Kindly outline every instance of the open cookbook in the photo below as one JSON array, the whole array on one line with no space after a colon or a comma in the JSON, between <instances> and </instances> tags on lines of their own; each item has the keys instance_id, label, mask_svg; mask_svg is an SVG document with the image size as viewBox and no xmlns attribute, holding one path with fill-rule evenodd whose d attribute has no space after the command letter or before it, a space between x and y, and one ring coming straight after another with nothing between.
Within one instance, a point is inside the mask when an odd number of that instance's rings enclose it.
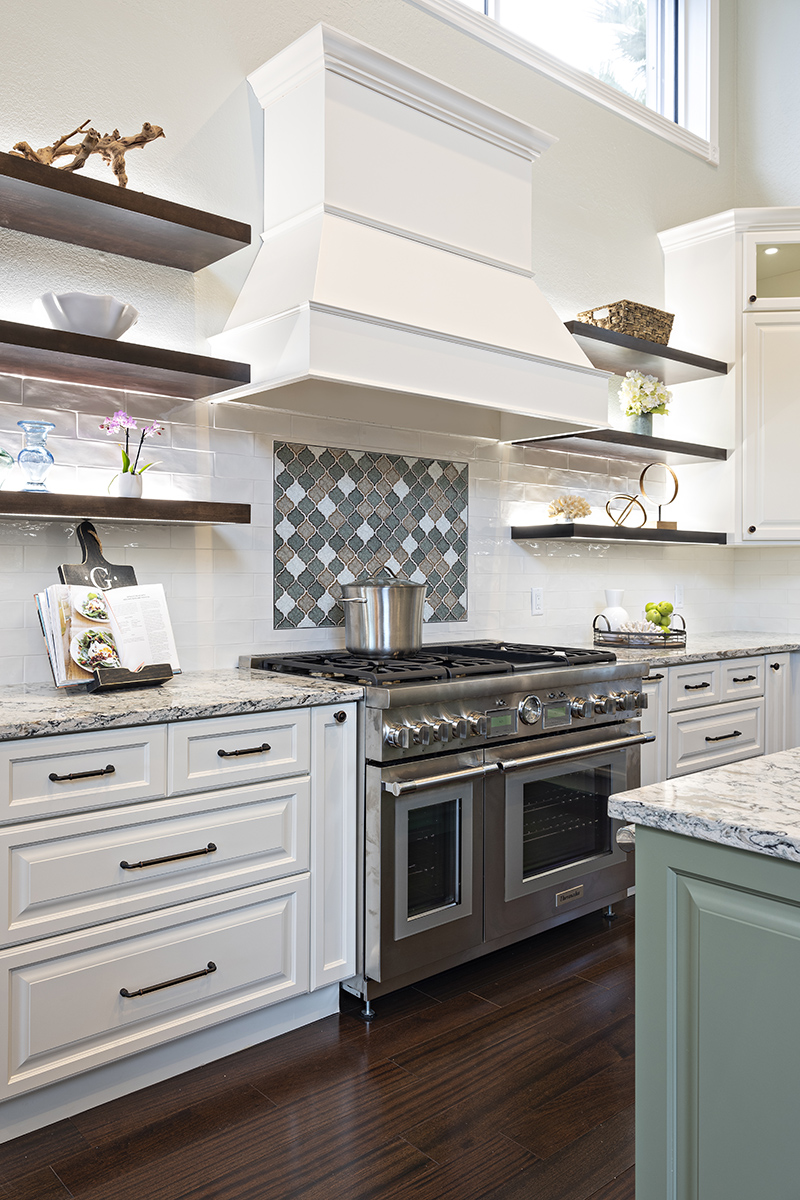
<instances>
[{"instance_id":1,"label":"open cookbook","mask_svg":"<svg viewBox=\"0 0 800 1200\"><path fill-rule=\"evenodd\" d=\"M57 688L89 683L96 669L123 667L134 673L145 666L169 663L174 673L180 671L164 590L162 585L141 585L104 590L78 585L56 584L35 595L54 679Z\"/></svg>"}]
</instances>

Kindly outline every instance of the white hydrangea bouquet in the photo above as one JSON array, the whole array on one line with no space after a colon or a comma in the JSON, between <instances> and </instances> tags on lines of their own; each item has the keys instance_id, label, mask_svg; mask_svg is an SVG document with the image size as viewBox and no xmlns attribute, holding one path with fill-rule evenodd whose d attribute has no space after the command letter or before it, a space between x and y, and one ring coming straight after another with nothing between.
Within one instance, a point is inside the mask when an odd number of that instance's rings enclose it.
<instances>
[{"instance_id":1,"label":"white hydrangea bouquet","mask_svg":"<svg viewBox=\"0 0 800 1200\"><path fill-rule=\"evenodd\" d=\"M657 377L637 371L629 371L619 389L619 402L626 416L632 417L655 413L668 416L668 405L672 398L672 394Z\"/></svg>"}]
</instances>

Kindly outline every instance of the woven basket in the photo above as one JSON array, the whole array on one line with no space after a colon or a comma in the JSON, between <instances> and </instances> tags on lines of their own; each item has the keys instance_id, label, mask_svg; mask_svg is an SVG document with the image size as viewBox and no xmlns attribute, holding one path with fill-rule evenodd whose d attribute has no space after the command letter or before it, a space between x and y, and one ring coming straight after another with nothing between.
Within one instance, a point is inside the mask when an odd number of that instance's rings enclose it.
<instances>
[{"instance_id":1,"label":"woven basket","mask_svg":"<svg viewBox=\"0 0 800 1200\"><path fill-rule=\"evenodd\" d=\"M579 321L664 345L668 343L674 318L674 315L655 308L625 300L606 305L596 307L576 315Z\"/></svg>"}]
</instances>

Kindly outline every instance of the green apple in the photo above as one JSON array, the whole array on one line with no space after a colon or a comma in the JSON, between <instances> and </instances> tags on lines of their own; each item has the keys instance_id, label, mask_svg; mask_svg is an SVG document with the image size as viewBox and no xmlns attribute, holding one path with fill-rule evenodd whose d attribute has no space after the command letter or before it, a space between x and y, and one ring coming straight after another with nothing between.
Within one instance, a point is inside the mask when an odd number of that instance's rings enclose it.
<instances>
[{"instance_id":1,"label":"green apple","mask_svg":"<svg viewBox=\"0 0 800 1200\"><path fill-rule=\"evenodd\" d=\"M660 613L665 616L670 616L674 610L674 606L668 601L662 601L657 606Z\"/></svg>"}]
</instances>

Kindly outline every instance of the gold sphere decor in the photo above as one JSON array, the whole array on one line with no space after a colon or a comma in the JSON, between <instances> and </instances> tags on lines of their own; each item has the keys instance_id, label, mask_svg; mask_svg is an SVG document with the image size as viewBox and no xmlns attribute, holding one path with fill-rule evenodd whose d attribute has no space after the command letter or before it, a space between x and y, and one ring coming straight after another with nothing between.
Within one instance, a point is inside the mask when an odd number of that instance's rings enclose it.
<instances>
[{"instance_id":1,"label":"gold sphere decor","mask_svg":"<svg viewBox=\"0 0 800 1200\"><path fill-rule=\"evenodd\" d=\"M651 463L642 470L639 481L640 494L658 508L657 529L677 529L677 521L661 521L661 508L674 502L678 494L679 484L675 472L665 463ZM671 496L667 499L658 500L647 493L645 485L647 473L655 468L662 468L671 476L674 487Z\"/></svg>"},{"instance_id":2,"label":"gold sphere decor","mask_svg":"<svg viewBox=\"0 0 800 1200\"><path fill-rule=\"evenodd\" d=\"M625 494L619 494L610 498L605 507L606 512L615 526L623 526L628 523L630 518L640 515L641 519L637 525L631 524L631 528L641 528L646 524L647 518L646 510L638 497ZM623 506L615 511L611 509L615 502L620 502Z\"/></svg>"}]
</instances>

